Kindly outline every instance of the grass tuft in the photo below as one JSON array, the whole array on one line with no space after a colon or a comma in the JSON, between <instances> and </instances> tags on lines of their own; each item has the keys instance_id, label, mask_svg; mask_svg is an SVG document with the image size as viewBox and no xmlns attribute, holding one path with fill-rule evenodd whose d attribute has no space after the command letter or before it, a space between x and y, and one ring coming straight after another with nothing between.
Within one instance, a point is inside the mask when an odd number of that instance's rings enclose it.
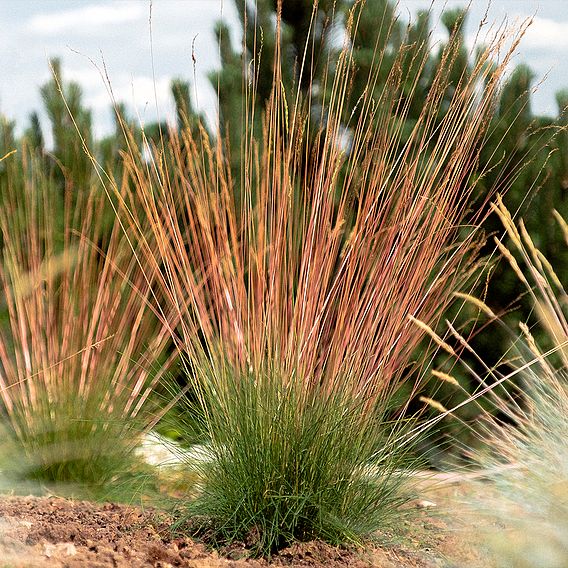
<instances>
[{"instance_id":1,"label":"grass tuft","mask_svg":"<svg viewBox=\"0 0 568 568\"><path fill-rule=\"evenodd\" d=\"M395 439L402 435L400 423L389 426L385 417L365 412L348 396L315 390L306 397L297 383L284 384L277 372L268 370L261 381L256 374L223 378L224 392L222 397L209 399L207 430L211 437L209 461L187 463L200 473L205 483L197 498L178 511L180 518L177 527L191 525L197 534L218 545L234 542L244 542L254 554L269 554L298 540L322 539L333 544L361 544L361 535L369 535L378 527L386 528L399 516L398 509L407 500L411 491L406 474L409 458L396 450Z\"/></svg>"},{"instance_id":2,"label":"grass tuft","mask_svg":"<svg viewBox=\"0 0 568 568\"><path fill-rule=\"evenodd\" d=\"M117 222L113 224L105 194L95 187L73 194L60 188L43 168L43 160L24 145L21 152L7 159L7 175L2 177L0 217L1 254L0 279L4 303L2 308L5 321L0 329L0 415L3 434L0 459L2 472L16 486L32 481L49 485L56 484L61 492L67 486L76 495L137 494L135 479L150 474L135 456L134 450L142 434L154 421L153 391L173 359L166 353L170 338L167 327L148 306L151 285L132 257L132 250ZM63 226L55 220L65 219Z\"/></svg>"}]
</instances>

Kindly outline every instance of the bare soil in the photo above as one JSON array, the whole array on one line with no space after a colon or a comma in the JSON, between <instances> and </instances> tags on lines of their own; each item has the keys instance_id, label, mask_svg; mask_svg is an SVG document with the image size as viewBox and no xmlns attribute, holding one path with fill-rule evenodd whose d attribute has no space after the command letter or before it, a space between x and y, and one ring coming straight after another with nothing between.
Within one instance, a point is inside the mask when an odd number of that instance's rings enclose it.
<instances>
[{"instance_id":1,"label":"bare soil","mask_svg":"<svg viewBox=\"0 0 568 568\"><path fill-rule=\"evenodd\" d=\"M282 551L270 561L247 558L246 548L233 547L223 556L188 538L174 538L168 531L169 518L162 512L115 504L96 504L89 502L68 500L57 497L11 497L0 497L0 567L20 568L49 567L135 568L144 567L167 568L171 567L190 568L266 568L270 566L289 566L323 568L366 568L370 566L385 568L409 567L416 568L430 568L446 566L463 567L486 566L467 544L460 529L453 528L433 514L429 504L417 503L416 507L422 507L407 538L399 544L362 550L350 550L332 547L320 542L311 542L299 544Z\"/></svg>"}]
</instances>

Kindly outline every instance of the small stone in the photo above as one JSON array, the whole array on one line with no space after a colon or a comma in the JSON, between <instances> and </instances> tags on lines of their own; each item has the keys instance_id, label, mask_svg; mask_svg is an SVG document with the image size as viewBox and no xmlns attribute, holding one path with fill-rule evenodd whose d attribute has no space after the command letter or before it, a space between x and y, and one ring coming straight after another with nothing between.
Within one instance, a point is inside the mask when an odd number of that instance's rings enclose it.
<instances>
[{"instance_id":1,"label":"small stone","mask_svg":"<svg viewBox=\"0 0 568 568\"><path fill-rule=\"evenodd\" d=\"M427 509L437 507L437 504L431 501L425 500L420 500L416 502L416 507L420 509Z\"/></svg>"},{"instance_id":2,"label":"small stone","mask_svg":"<svg viewBox=\"0 0 568 568\"><path fill-rule=\"evenodd\" d=\"M47 543L44 546L44 555L48 558L52 557L58 553L62 554L66 556L76 556L77 552L75 545L72 543L59 543L55 544Z\"/></svg>"}]
</instances>

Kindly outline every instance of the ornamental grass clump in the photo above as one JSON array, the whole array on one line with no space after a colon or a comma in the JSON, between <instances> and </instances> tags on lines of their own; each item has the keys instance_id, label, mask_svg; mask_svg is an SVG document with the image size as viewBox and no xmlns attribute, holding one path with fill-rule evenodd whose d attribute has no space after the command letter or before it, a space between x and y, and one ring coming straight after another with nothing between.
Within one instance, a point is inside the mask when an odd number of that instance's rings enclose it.
<instances>
[{"instance_id":1,"label":"ornamental grass clump","mask_svg":"<svg viewBox=\"0 0 568 568\"><path fill-rule=\"evenodd\" d=\"M154 421L152 391L172 360L166 349L171 340L167 327L147 306L152 284L139 268L119 224L112 222L105 193L95 188L62 189L47 172L43 159L24 144L17 152L5 158L1 187L0 227L1 245L0 279L3 319L0 329L0 395L2 438L0 445L1 469L5 484L12 489L34 480L43 484L60 484L58 491L69 490L80 495L126 497L126 484L143 472L133 451L141 435Z\"/></svg>"},{"instance_id":2,"label":"ornamental grass clump","mask_svg":"<svg viewBox=\"0 0 568 568\"><path fill-rule=\"evenodd\" d=\"M402 49L381 88L378 79L384 53L378 52L356 113L343 114L350 91L353 56L350 40L357 28L357 11L348 17L346 46L329 67L326 83L312 90L320 98L319 113L307 112L299 94L285 88L281 80L279 42L276 46L272 94L261 120L245 103L242 120L241 171L235 176L223 136L210 137L205 128L168 131L159 144L136 147L132 135L124 161L128 179L113 181L101 175L146 273L156 280L159 300L155 310L174 310L180 319L174 337L184 360L188 384L187 411L203 429L208 458L187 463L203 475L201 490L180 504L180 522L217 545L244 541L255 554L268 554L299 539L321 538L333 543L357 543L399 516L408 495L403 488L414 463L407 459L412 435L403 415L418 385L408 378L420 375L421 361L415 361L416 348L424 340L424 328L415 322L434 324L475 265L477 224L484 216L483 204L472 208L473 174L495 102L499 82L512 52L506 50L496 64L505 34L479 53L475 67L451 85L453 95L443 115L440 111L449 80L448 70L460 50L454 41L447 46L418 120L408 132L404 122L416 84L405 80ZM245 102L255 97L254 64L245 60ZM309 45L300 71L309 76ZM411 68L426 64L426 55Z\"/></svg>"}]
</instances>

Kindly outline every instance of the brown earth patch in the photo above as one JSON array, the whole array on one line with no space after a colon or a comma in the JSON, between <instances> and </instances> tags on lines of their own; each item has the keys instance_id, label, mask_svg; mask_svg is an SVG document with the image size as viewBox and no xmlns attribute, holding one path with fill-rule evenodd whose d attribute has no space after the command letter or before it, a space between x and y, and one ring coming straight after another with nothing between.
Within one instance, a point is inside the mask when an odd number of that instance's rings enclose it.
<instances>
[{"instance_id":1,"label":"brown earth patch","mask_svg":"<svg viewBox=\"0 0 568 568\"><path fill-rule=\"evenodd\" d=\"M246 548L233 547L223 556L188 538L173 538L168 531L169 516L155 510L112 504L96 504L84 501L75 501L54 497L0 497L0 567L21 568L49 567L136 568L148 567L161 568L266 568L270 566L287 566L321 568L396 568L403 567L420 568L480 566L484 565L469 547L460 542L459 534L427 509L418 513L418 525L408 532L410 536L398 545L357 551L333 547L320 542L300 543L283 550L269 562L248 558Z\"/></svg>"}]
</instances>

